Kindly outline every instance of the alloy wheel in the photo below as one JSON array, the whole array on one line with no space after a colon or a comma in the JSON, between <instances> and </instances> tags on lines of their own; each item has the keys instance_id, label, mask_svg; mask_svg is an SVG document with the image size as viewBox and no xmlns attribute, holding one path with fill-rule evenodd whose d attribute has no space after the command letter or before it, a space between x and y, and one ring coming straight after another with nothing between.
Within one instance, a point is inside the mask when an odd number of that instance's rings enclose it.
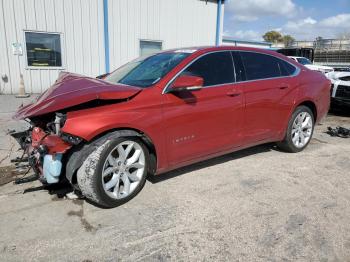
<instances>
[{"instance_id":1,"label":"alloy wheel","mask_svg":"<svg viewBox=\"0 0 350 262\"><path fill-rule=\"evenodd\" d=\"M145 165L145 154L141 145L134 141L123 141L111 150L104 164L102 174L102 181L103 187L106 193L112 198L117 199L121 199L126 197L133 193L135 189L140 182L144 173Z\"/></svg>"},{"instance_id":2,"label":"alloy wheel","mask_svg":"<svg viewBox=\"0 0 350 262\"><path fill-rule=\"evenodd\" d=\"M311 137L312 133L313 123L312 116L307 112L302 112L298 114L294 120L292 128L292 141L294 145L298 148L301 148L305 146L309 141Z\"/></svg>"}]
</instances>

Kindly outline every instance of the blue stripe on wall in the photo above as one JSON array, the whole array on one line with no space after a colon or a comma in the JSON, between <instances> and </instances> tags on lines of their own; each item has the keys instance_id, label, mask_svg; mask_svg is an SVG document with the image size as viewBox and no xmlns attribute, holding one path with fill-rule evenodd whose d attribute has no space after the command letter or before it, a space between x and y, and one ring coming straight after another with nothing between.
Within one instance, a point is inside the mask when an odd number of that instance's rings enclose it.
<instances>
[{"instance_id":1,"label":"blue stripe on wall","mask_svg":"<svg viewBox=\"0 0 350 262\"><path fill-rule=\"evenodd\" d=\"M220 39L221 25L222 7L222 0L218 0L217 13L216 31L216 39L215 43L217 47L220 43Z\"/></svg>"},{"instance_id":2,"label":"blue stripe on wall","mask_svg":"<svg viewBox=\"0 0 350 262\"><path fill-rule=\"evenodd\" d=\"M108 0L103 0L103 6L104 24L104 40L105 58L105 69L106 73L109 73L110 71L110 66L109 43L109 39L108 20Z\"/></svg>"}]
</instances>

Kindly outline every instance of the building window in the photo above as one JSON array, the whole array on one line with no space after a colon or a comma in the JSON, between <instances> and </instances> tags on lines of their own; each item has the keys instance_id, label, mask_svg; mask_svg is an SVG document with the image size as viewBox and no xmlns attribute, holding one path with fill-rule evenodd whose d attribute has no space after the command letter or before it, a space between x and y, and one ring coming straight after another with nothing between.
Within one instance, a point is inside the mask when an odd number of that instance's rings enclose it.
<instances>
[{"instance_id":1,"label":"building window","mask_svg":"<svg viewBox=\"0 0 350 262\"><path fill-rule=\"evenodd\" d=\"M153 54L158 52L162 50L162 42L160 41L155 41L141 40L140 43L140 56L145 56Z\"/></svg>"},{"instance_id":2,"label":"building window","mask_svg":"<svg viewBox=\"0 0 350 262\"><path fill-rule=\"evenodd\" d=\"M26 47L27 57L27 65L31 67L62 67L62 62L61 39L61 35L56 33L47 33L29 32L25 32Z\"/></svg>"}]
</instances>

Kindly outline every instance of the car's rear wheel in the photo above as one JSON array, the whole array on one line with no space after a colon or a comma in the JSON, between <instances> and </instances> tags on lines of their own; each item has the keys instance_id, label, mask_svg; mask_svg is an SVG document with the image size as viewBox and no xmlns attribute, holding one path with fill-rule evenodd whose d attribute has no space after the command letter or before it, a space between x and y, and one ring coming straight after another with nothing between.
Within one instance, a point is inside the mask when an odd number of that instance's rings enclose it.
<instances>
[{"instance_id":1,"label":"car's rear wheel","mask_svg":"<svg viewBox=\"0 0 350 262\"><path fill-rule=\"evenodd\" d=\"M285 139L281 142L277 143L278 147L288 152L293 152L293 153L302 151L307 146L311 139L313 133L314 127L314 116L312 112L309 107L303 106L298 106L292 115L289 121L288 126L286 133Z\"/></svg>"},{"instance_id":2,"label":"car's rear wheel","mask_svg":"<svg viewBox=\"0 0 350 262\"><path fill-rule=\"evenodd\" d=\"M78 171L77 176L77 181L83 195L90 200L99 205L107 207L114 207L126 202L135 196L142 188L146 180L149 160L149 152L140 139L132 137L132 138L119 137L112 140L108 140L90 154Z\"/></svg>"}]
</instances>

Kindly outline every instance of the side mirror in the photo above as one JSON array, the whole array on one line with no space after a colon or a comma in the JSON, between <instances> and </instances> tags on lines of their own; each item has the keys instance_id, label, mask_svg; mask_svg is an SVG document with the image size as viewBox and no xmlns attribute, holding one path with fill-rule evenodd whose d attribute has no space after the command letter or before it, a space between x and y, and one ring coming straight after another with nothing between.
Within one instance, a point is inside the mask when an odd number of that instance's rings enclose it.
<instances>
[{"instance_id":1,"label":"side mirror","mask_svg":"<svg viewBox=\"0 0 350 262\"><path fill-rule=\"evenodd\" d=\"M175 81L171 87L171 89L175 91L186 90L198 90L202 88L204 81L204 80L202 77L186 75L182 75L184 76L179 76Z\"/></svg>"}]
</instances>

